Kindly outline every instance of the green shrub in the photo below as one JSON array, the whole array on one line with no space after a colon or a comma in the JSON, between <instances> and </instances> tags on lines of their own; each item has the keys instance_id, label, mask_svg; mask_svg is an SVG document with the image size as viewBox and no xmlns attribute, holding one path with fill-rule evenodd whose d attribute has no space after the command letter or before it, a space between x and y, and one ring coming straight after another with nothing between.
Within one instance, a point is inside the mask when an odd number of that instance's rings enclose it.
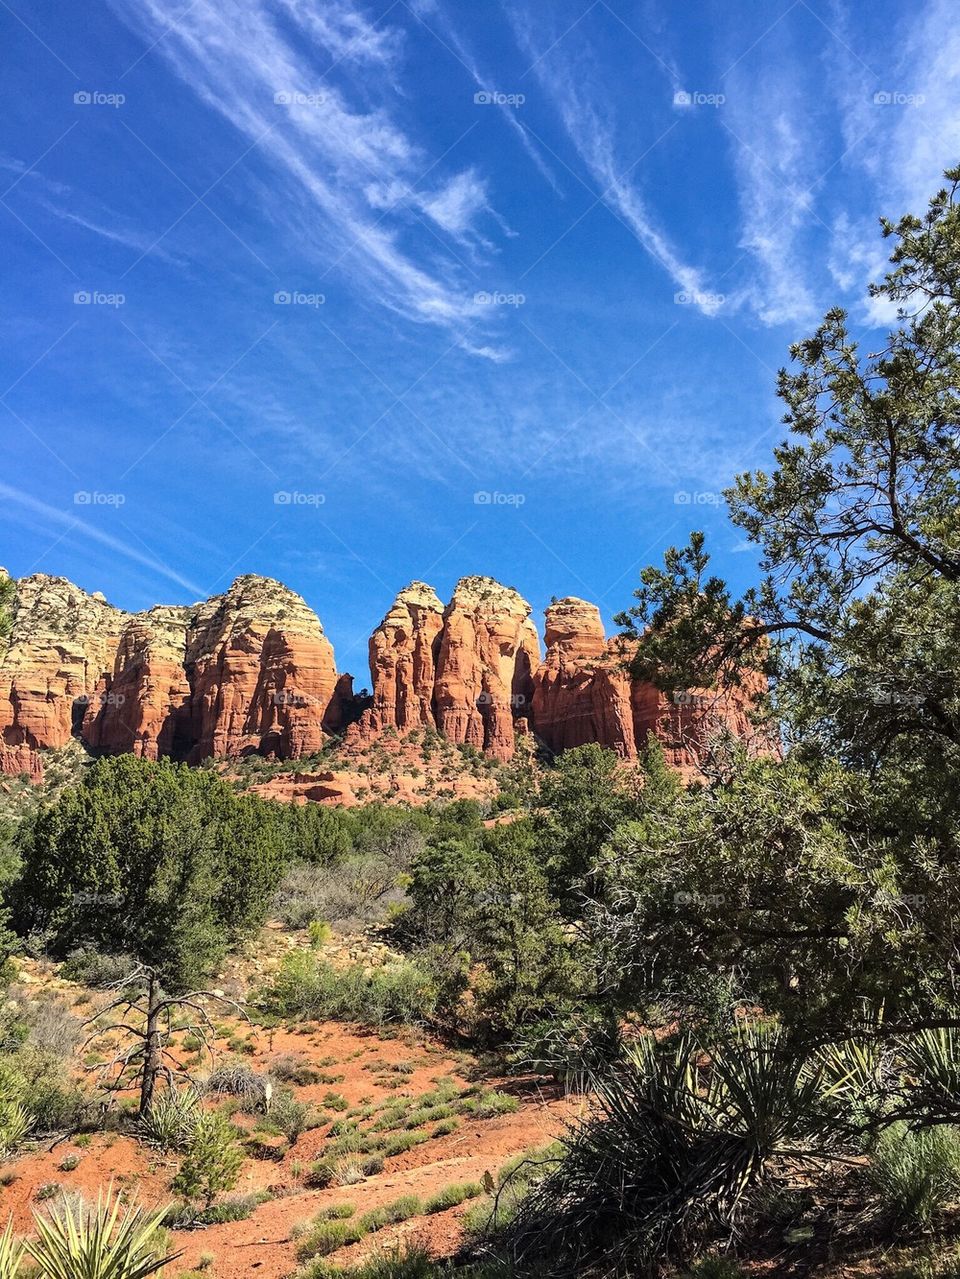
<instances>
[{"instance_id":1,"label":"green shrub","mask_svg":"<svg viewBox=\"0 0 960 1279\"><path fill-rule=\"evenodd\" d=\"M190 1087L179 1092L171 1087L155 1094L149 1110L138 1121L138 1131L143 1140L165 1152L183 1152L188 1148L192 1140L201 1111L199 1094Z\"/></svg>"},{"instance_id":2,"label":"green shrub","mask_svg":"<svg viewBox=\"0 0 960 1279\"><path fill-rule=\"evenodd\" d=\"M296 1251L297 1258L302 1261L324 1256L339 1249L360 1241L367 1232L359 1222L351 1219L334 1219L317 1221L307 1236L298 1243Z\"/></svg>"},{"instance_id":3,"label":"green shrub","mask_svg":"<svg viewBox=\"0 0 960 1279\"><path fill-rule=\"evenodd\" d=\"M388 1138L383 1148L383 1154L387 1157L395 1156L403 1153L424 1142L429 1140L429 1134L422 1132L403 1132Z\"/></svg>"},{"instance_id":4,"label":"green shrub","mask_svg":"<svg viewBox=\"0 0 960 1279\"><path fill-rule=\"evenodd\" d=\"M953 1125L939 1125L912 1132L905 1123L895 1123L882 1133L871 1155L870 1178L879 1195L881 1213L892 1228L930 1227L943 1210L960 1193L960 1132Z\"/></svg>"},{"instance_id":5,"label":"green shrub","mask_svg":"<svg viewBox=\"0 0 960 1279\"><path fill-rule=\"evenodd\" d=\"M436 1004L436 991L429 976L412 961L395 961L373 969L361 964L338 968L313 952L300 951L286 956L272 982L260 998L260 1004L266 1011L287 1017L350 1021L379 1026L390 1023L417 1023L430 1019Z\"/></svg>"},{"instance_id":6,"label":"green shrub","mask_svg":"<svg viewBox=\"0 0 960 1279\"><path fill-rule=\"evenodd\" d=\"M465 1098L462 1105L465 1112L477 1118L491 1118L502 1114L515 1113L519 1108L519 1102L516 1097L506 1093L494 1090L482 1090L474 1096Z\"/></svg>"},{"instance_id":7,"label":"green shrub","mask_svg":"<svg viewBox=\"0 0 960 1279\"><path fill-rule=\"evenodd\" d=\"M290 1089L284 1088L274 1092L269 1105L268 1116L270 1123L279 1129L293 1146L299 1138L311 1125L311 1109L309 1105L298 1100Z\"/></svg>"},{"instance_id":8,"label":"green shrub","mask_svg":"<svg viewBox=\"0 0 960 1279\"><path fill-rule=\"evenodd\" d=\"M483 1192L483 1187L476 1183L460 1183L448 1185L428 1199L424 1207L424 1211L429 1214L445 1211L450 1208L455 1207L469 1199L479 1197Z\"/></svg>"},{"instance_id":9,"label":"green shrub","mask_svg":"<svg viewBox=\"0 0 960 1279\"><path fill-rule=\"evenodd\" d=\"M201 1201L205 1209L209 1209L216 1195L222 1191L229 1190L235 1185L242 1161L242 1154L237 1142L234 1128L224 1116L216 1112L200 1112L181 1167L172 1183L172 1189L190 1201Z\"/></svg>"},{"instance_id":10,"label":"green shrub","mask_svg":"<svg viewBox=\"0 0 960 1279\"><path fill-rule=\"evenodd\" d=\"M311 946L318 949L324 946L330 939L332 935L332 930L329 924L325 921L317 919L313 919L309 922L308 929L308 935Z\"/></svg>"}]
</instances>

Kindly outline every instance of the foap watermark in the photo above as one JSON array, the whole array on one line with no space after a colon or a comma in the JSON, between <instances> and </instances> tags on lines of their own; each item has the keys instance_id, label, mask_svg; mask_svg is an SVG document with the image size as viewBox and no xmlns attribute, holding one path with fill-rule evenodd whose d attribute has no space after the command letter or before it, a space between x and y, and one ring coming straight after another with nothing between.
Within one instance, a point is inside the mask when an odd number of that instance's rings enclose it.
<instances>
[{"instance_id":1,"label":"foap watermark","mask_svg":"<svg viewBox=\"0 0 960 1279\"><path fill-rule=\"evenodd\" d=\"M723 905L725 898L723 894L715 893L705 894L695 891L681 891L673 893L673 901L675 905L711 906Z\"/></svg>"},{"instance_id":2,"label":"foap watermark","mask_svg":"<svg viewBox=\"0 0 960 1279\"><path fill-rule=\"evenodd\" d=\"M726 101L726 96L722 93L710 93L699 91L693 91L677 90L673 96L673 104L679 108L688 108L698 106L708 106L716 108L722 106Z\"/></svg>"},{"instance_id":3,"label":"foap watermark","mask_svg":"<svg viewBox=\"0 0 960 1279\"><path fill-rule=\"evenodd\" d=\"M478 291L473 296L474 303L478 305L503 306L519 307L525 304L526 296L522 293L517 293Z\"/></svg>"},{"instance_id":4,"label":"foap watermark","mask_svg":"<svg viewBox=\"0 0 960 1279\"><path fill-rule=\"evenodd\" d=\"M519 107L525 104L526 96L522 93L505 93L498 91L482 90L475 93L473 97L474 105L487 105Z\"/></svg>"},{"instance_id":5,"label":"foap watermark","mask_svg":"<svg viewBox=\"0 0 960 1279\"><path fill-rule=\"evenodd\" d=\"M326 300L324 293L307 292L296 290L279 290L274 293L273 298L274 305L306 306L317 308L324 305Z\"/></svg>"},{"instance_id":6,"label":"foap watermark","mask_svg":"<svg viewBox=\"0 0 960 1279\"><path fill-rule=\"evenodd\" d=\"M274 692L271 699L274 705L302 708L320 705L320 699L314 696L292 690L281 689Z\"/></svg>"},{"instance_id":7,"label":"foap watermark","mask_svg":"<svg viewBox=\"0 0 960 1279\"><path fill-rule=\"evenodd\" d=\"M126 301L125 294L99 291L100 290L80 290L73 293L73 303L77 305L106 306L116 308L124 305Z\"/></svg>"},{"instance_id":8,"label":"foap watermark","mask_svg":"<svg viewBox=\"0 0 960 1279\"><path fill-rule=\"evenodd\" d=\"M79 505L120 507L124 505L127 497L122 493L112 493L97 491L84 491L75 492L73 498L74 504Z\"/></svg>"},{"instance_id":9,"label":"foap watermark","mask_svg":"<svg viewBox=\"0 0 960 1279\"><path fill-rule=\"evenodd\" d=\"M903 706L917 708L923 706L926 697L922 694L882 687L872 691L871 700L875 706Z\"/></svg>"},{"instance_id":10,"label":"foap watermark","mask_svg":"<svg viewBox=\"0 0 960 1279\"><path fill-rule=\"evenodd\" d=\"M715 491L699 491L679 490L674 493L674 503L678 505L693 505L718 506L723 503L723 494Z\"/></svg>"},{"instance_id":11,"label":"foap watermark","mask_svg":"<svg viewBox=\"0 0 960 1279\"><path fill-rule=\"evenodd\" d=\"M93 106L107 106L116 109L124 105L127 97L122 93L108 92L97 90L76 91L73 96L74 105Z\"/></svg>"},{"instance_id":12,"label":"foap watermark","mask_svg":"<svg viewBox=\"0 0 960 1279\"><path fill-rule=\"evenodd\" d=\"M498 491L490 491L482 490L474 493L473 500L475 505L508 506L520 507L526 502L525 494L519 493L506 493Z\"/></svg>"},{"instance_id":13,"label":"foap watermark","mask_svg":"<svg viewBox=\"0 0 960 1279\"><path fill-rule=\"evenodd\" d=\"M493 693L483 689L477 696L475 700L477 707L481 707L485 705L495 705L499 700L501 704L505 702L513 709L519 710L525 708L528 704L528 699L526 695L521 693L512 693L506 698L496 698Z\"/></svg>"},{"instance_id":14,"label":"foap watermark","mask_svg":"<svg viewBox=\"0 0 960 1279\"><path fill-rule=\"evenodd\" d=\"M326 498L324 493L312 492L292 491L278 491L274 493L273 498L274 504L288 506L309 506L318 507L325 504Z\"/></svg>"},{"instance_id":15,"label":"foap watermark","mask_svg":"<svg viewBox=\"0 0 960 1279\"><path fill-rule=\"evenodd\" d=\"M873 96L873 104L883 106L899 106L914 107L923 105L926 100L925 95L920 93L897 91L878 91Z\"/></svg>"},{"instance_id":16,"label":"foap watermark","mask_svg":"<svg viewBox=\"0 0 960 1279\"><path fill-rule=\"evenodd\" d=\"M117 893L101 893L93 891L82 891L72 894L72 902L74 906L120 907L123 903L123 897Z\"/></svg>"},{"instance_id":17,"label":"foap watermark","mask_svg":"<svg viewBox=\"0 0 960 1279\"><path fill-rule=\"evenodd\" d=\"M702 708L711 705L713 700L710 696L688 690L675 690L672 695L672 699L675 705L695 707Z\"/></svg>"},{"instance_id":18,"label":"foap watermark","mask_svg":"<svg viewBox=\"0 0 960 1279\"><path fill-rule=\"evenodd\" d=\"M924 894L894 894L882 889L874 898L876 905L894 907L921 907L925 905L927 899Z\"/></svg>"},{"instance_id":19,"label":"foap watermark","mask_svg":"<svg viewBox=\"0 0 960 1279\"><path fill-rule=\"evenodd\" d=\"M274 94L274 104L284 106L303 106L315 108L326 104L326 95L318 92L307 92L288 90L281 90Z\"/></svg>"},{"instance_id":20,"label":"foap watermark","mask_svg":"<svg viewBox=\"0 0 960 1279\"><path fill-rule=\"evenodd\" d=\"M83 694L74 699L76 705L89 707L93 705L119 707L123 706L127 700L125 693L119 692L106 691L96 694Z\"/></svg>"},{"instance_id":21,"label":"foap watermark","mask_svg":"<svg viewBox=\"0 0 960 1279\"><path fill-rule=\"evenodd\" d=\"M710 312L718 310L724 305L726 298L724 294L705 291L691 290L682 290L674 293L674 305L691 305Z\"/></svg>"}]
</instances>

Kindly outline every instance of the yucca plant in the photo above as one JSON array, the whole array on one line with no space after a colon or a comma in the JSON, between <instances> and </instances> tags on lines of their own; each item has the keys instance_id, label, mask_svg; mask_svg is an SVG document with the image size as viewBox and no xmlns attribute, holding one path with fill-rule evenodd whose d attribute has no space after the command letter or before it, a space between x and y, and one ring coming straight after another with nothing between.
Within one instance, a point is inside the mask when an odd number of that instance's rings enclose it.
<instances>
[{"instance_id":1,"label":"yucca plant","mask_svg":"<svg viewBox=\"0 0 960 1279\"><path fill-rule=\"evenodd\" d=\"M188 1088L180 1092L171 1087L160 1093L156 1093L147 1112L138 1120L138 1130L144 1140L165 1152L183 1152L188 1148L195 1132L200 1110L200 1097L194 1088Z\"/></svg>"},{"instance_id":2,"label":"yucca plant","mask_svg":"<svg viewBox=\"0 0 960 1279\"><path fill-rule=\"evenodd\" d=\"M119 1195L115 1197L111 1187L105 1195L101 1194L94 1209L87 1211L82 1203L64 1204L47 1216L38 1213L35 1218L36 1241L26 1247L44 1279L143 1279L159 1270L181 1254L164 1254L160 1227L167 1207L149 1212L137 1205L124 1206Z\"/></svg>"},{"instance_id":3,"label":"yucca plant","mask_svg":"<svg viewBox=\"0 0 960 1279\"><path fill-rule=\"evenodd\" d=\"M599 1085L597 1112L568 1135L563 1162L530 1192L505 1235L511 1254L523 1262L550 1255L559 1274L580 1274L592 1264L602 1265L605 1273L654 1273L667 1258L682 1259L710 1232L736 1230L750 1191L762 1182L771 1160L782 1154L802 1155L822 1122L817 1105L820 1078L790 1046L779 1030L745 1026L709 1055L690 1037L671 1049L659 1047L649 1036L628 1053L628 1064Z\"/></svg>"},{"instance_id":4,"label":"yucca plant","mask_svg":"<svg viewBox=\"0 0 960 1279\"><path fill-rule=\"evenodd\" d=\"M12 1154L33 1127L35 1119L19 1101L7 1100L0 1103L0 1157Z\"/></svg>"},{"instance_id":5,"label":"yucca plant","mask_svg":"<svg viewBox=\"0 0 960 1279\"><path fill-rule=\"evenodd\" d=\"M927 1030L909 1037L904 1041L902 1051L907 1072L917 1080L911 1091L911 1101L927 1112L930 1117L942 1122L960 1120L960 1031L952 1027Z\"/></svg>"},{"instance_id":6,"label":"yucca plant","mask_svg":"<svg viewBox=\"0 0 960 1279\"><path fill-rule=\"evenodd\" d=\"M12 1217L1 1235L0 1233L0 1279L16 1279L25 1250L25 1244L13 1237Z\"/></svg>"}]
</instances>

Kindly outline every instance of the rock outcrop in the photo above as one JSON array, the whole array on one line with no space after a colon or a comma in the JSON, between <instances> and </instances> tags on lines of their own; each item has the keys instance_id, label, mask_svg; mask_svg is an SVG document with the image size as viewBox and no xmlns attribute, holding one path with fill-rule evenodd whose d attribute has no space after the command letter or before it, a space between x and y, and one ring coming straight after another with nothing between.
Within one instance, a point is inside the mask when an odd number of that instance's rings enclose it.
<instances>
[{"instance_id":1,"label":"rock outcrop","mask_svg":"<svg viewBox=\"0 0 960 1279\"><path fill-rule=\"evenodd\" d=\"M278 582L251 575L239 578L225 595L214 597L192 610L184 664L192 690L183 737L193 743L187 753L189 762L259 751L283 758L298 758L322 748L326 733L341 728L343 709L333 650L318 619L300 597Z\"/></svg>"},{"instance_id":2,"label":"rock outcrop","mask_svg":"<svg viewBox=\"0 0 960 1279\"><path fill-rule=\"evenodd\" d=\"M168 756L193 762L254 751L294 759L321 749L329 733L339 729L351 697L349 678L337 675L333 651L318 619L299 596L278 582L251 575L237 579L227 592L191 607L159 606L141 614L126 614L63 579L37 575L18 582L9 642L0 667L0 739L6 752L63 746L75 733L95 752L110 754L129 752L149 758ZM22 771L13 755L0 762L3 771Z\"/></svg>"},{"instance_id":3,"label":"rock outcrop","mask_svg":"<svg viewBox=\"0 0 960 1279\"><path fill-rule=\"evenodd\" d=\"M417 581L402 590L369 641L373 703L347 735L349 744L369 744L388 728L403 734L415 728L432 728L453 743L470 745L504 761L514 754L516 736L526 731L533 692L533 674L539 662L539 640L530 616L530 605L515 591L487 577L473 576L460 579L445 609L432 587Z\"/></svg>"},{"instance_id":4,"label":"rock outcrop","mask_svg":"<svg viewBox=\"0 0 960 1279\"><path fill-rule=\"evenodd\" d=\"M0 773L42 776L42 752L78 736L93 752L198 761L255 753L296 760L322 749L331 735L345 730L346 749L365 750L389 732L404 743L413 730L435 730L450 743L470 745L501 761L512 758L518 738L531 734L552 753L595 741L632 760L653 732L673 766L692 776L717 732L732 732L758 752L776 748L756 735L747 713L764 689L762 676L736 690L692 690L669 697L650 684L630 680L618 639L606 639L597 606L570 596L547 608L543 663L529 605L516 591L484 576L463 577L445 608L433 588L418 580L401 590L369 642L372 695L366 702L353 696L351 676L337 674L333 650L317 617L302 598L277 581L251 574L237 579L225 593L190 606L160 606L131 615L63 579L38 574L18 581L7 642L0 652ZM335 801L349 783L332 773L303 781L299 796Z\"/></svg>"},{"instance_id":5,"label":"rock outcrop","mask_svg":"<svg viewBox=\"0 0 960 1279\"><path fill-rule=\"evenodd\" d=\"M190 610L183 607L159 606L130 618L121 634L111 671L103 677L88 705L81 729L82 740L94 751L110 754L129 752L149 759L177 755L177 729L192 697L184 663Z\"/></svg>"},{"instance_id":6,"label":"rock outcrop","mask_svg":"<svg viewBox=\"0 0 960 1279\"><path fill-rule=\"evenodd\" d=\"M741 687L726 689L693 689L667 694L651 683L631 679L625 667L626 653L617 637L606 641L598 609L582 600L569 596L546 609L545 658L534 678L533 723L537 736L550 751L558 752L594 741L631 760L646 747L650 733L661 743L667 762L686 776L698 775L712 744L722 737L734 736L754 755L775 750L775 743L750 722L749 711L766 689L761 675L747 679Z\"/></svg>"},{"instance_id":7,"label":"rock outcrop","mask_svg":"<svg viewBox=\"0 0 960 1279\"><path fill-rule=\"evenodd\" d=\"M112 670L117 645L128 615L106 603L102 594L89 595L64 578L37 574L18 580L9 642L0 662L0 739L4 747L57 748L66 744L80 724L105 675Z\"/></svg>"},{"instance_id":8,"label":"rock outcrop","mask_svg":"<svg viewBox=\"0 0 960 1279\"><path fill-rule=\"evenodd\" d=\"M485 577L473 576L460 579L444 614L434 693L434 702L437 730L451 742L469 744L503 761L512 757L515 745L515 721L529 717L533 688L533 674L539 664L539 640L530 616L530 605L514 590Z\"/></svg>"},{"instance_id":9,"label":"rock outcrop","mask_svg":"<svg viewBox=\"0 0 960 1279\"><path fill-rule=\"evenodd\" d=\"M369 658L373 695L372 705L363 720L363 730L371 739L389 727L404 733L415 727L434 727L433 697L437 657L443 625L443 606L434 589L422 582L414 581L400 591L390 609L371 637L369 644Z\"/></svg>"},{"instance_id":10,"label":"rock outcrop","mask_svg":"<svg viewBox=\"0 0 960 1279\"><path fill-rule=\"evenodd\" d=\"M535 674L532 705L535 734L554 752L598 741L628 760L637 754L630 679L621 665L618 652L606 641L598 607L581 599L569 597L549 605L545 614L545 659Z\"/></svg>"}]
</instances>

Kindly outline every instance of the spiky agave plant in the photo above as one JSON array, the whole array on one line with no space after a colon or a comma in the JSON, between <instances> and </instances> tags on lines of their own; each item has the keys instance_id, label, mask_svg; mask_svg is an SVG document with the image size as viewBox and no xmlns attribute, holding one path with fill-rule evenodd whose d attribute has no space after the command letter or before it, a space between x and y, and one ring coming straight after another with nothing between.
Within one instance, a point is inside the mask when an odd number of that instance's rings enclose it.
<instances>
[{"instance_id":1,"label":"spiky agave plant","mask_svg":"<svg viewBox=\"0 0 960 1279\"><path fill-rule=\"evenodd\" d=\"M44 1279L143 1279L161 1269L181 1254L164 1254L159 1228L166 1211L165 1207L149 1212L138 1205L125 1206L111 1188L99 1195L95 1209L88 1212L82 1203L64 1205L47 1216L38 1213L35 1218L36 1241L28 1243L27 1248Z\"/></svg>"},{"instance_id":2,"label":"spiky agave plant","mask_svg":"<svg viewBox=\"0 0 960 1279\"><path fill-rule=\"evenodd\" d=\"M34 1126L35 1120L20 1101L4 1100L0 1102L0 1156L11 1154Z\"/></svg>"},{"instance_id":3,"label":"spiky agave plant","mask_svg":"<svg viewBox=\"0 0 960 1279\"><path fill-rule=\"evenodd\" d=\"M960 1032L954 1026L927 1030L905 1038L902 1044L902 1052L907 1071L916 1080L910 1099L911 1108L921 1110L929 1122L960 1122Z\"/></svg>"},{"instance_id":4,"label":"spiky agave plant","mask_svg":"<svg viewBox=\"0 0 960 1279\"><path fill-rule=\"evenodd\" d=\"M171 1088L155 1094L148 1111L138 1120L138 1128L141 1136L147 1142L166 1152L183 1152L189 1145L196 1128L201 1109L201 1101L198 1091L190 1087L181 1091Z\"/></svg>"},{"instance_id":5,"label":"spiky agave plant","mask_svg":"<svg viewBox=\"0 0 960 1279\"><path fill-rule=\"evenodd\" d=\"M25 1250L25 1245L13 1237L12 1217L0 1236L0 1279L16 1279Z\"/></svg>"},{"instance_id":6,"label":"spiky agave plant","mask_svg":"<svg viewBox=\"0 0 960 1279\"><path fill-rule=\"evenodd\" d=\"M515 1259L552 1258L551 1273L575 1275L590 1265L607 1274L655 1273L667 1259L684 1257L711 1231L734 1231L748 1193L761 1182L772 1160L785 1151L795 1156L818 1123L818 1079L777 1030L745 1027L709 1054L690 1037L667 1049L646 1038L629 1054L628 1064L599 1085L597 1112L567 1135L565 1158L523 1202L505 1240Z\"/></svg>"}]
</instances>

